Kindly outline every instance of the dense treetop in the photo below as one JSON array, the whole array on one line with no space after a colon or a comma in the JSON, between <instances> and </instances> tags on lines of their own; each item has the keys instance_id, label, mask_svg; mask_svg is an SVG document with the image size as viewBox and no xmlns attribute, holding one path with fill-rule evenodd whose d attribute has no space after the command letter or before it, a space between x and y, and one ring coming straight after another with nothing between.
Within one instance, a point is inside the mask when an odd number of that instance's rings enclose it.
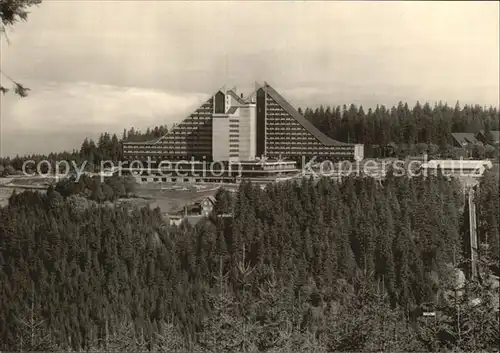
<instances>
[{"instance_id":1,"label":"dense treetop","mask_svg":"<svg viewBox=\"0 0 500 353\"><path fill-rule=\"evenodd\" d=\"M428 103L422 104L418 103L410 108L407 103L399 102L397 106L390 107L378 106L374 109L365 110L362 106L349 105L351 106L321 107L314 109L306 108L303 112L306 118L310 120L322 131L331 137L340 141L365 144L365 155L369 157L374 156L384 156L384 151L381 147L392 144L396 147L397 154L404 156L426 152L432 154L440 153L454 157L458 152L452 148L453 143L451 133L456 132L464 132L477 133L482 130L486 132L499 129L500 116L497 108L491 107L487 108L476 105L465 105L461 107L458 101L454 107L440 103L432 106ZM482 148L479 153L483 159L486 153L493 156L495 149L491 146Z\"/></svg>"},{"instance_id":2,"label":"dense treetop","mask_svg":"<svg viewBox=\"0 0 500 353\"><path fill-rule=\"evenodd\" d=\"M439 176L425 179L390 176L382 186L370 178L348 178L340 183L325 179L272 185L265 190L243 182L236 197L222 191L217 194L218 205L213 216L194 227L184 223L179 228L166 226L159 211L108 206L81 200L75 195L64 197L55 189L45 195L33 192L15 193L0 214L0 350L91 349L148 350L175 344L189 351L221 352L270 351L305 351L309 348L346 351L402 349L406 351L430 351L444 346L475 347L492 347L498 344L498 321L491 303L485 298L480 307L470 308L467 299L459 304L464 313L457 319L454 302L448 299L448 269L466 257L467 231L463 195L458 185ZM487 201L479 210L480 240L490 243L490 253L498 260L498 202L498 182L488 174L484 179L479 198ZM417 308L427 302L439 303L439 328L420 321ZM488 293L485 280L469 284L481 293ZM467 325L478 325L485 333L465 334ZM234 219L215 217L233 210Z\"/></svg>"}]
</instances>

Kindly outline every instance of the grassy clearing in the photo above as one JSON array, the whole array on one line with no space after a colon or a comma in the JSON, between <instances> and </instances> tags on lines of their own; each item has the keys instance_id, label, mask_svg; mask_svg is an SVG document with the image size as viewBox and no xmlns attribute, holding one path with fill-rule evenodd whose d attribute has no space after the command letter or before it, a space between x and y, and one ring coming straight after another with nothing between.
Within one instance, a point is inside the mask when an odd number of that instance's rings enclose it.
<instances>
[{"instance_id":1,"label":"grassy clearing","mask_svg":"<svg viewBox=\"0 0 500 353\"><path fill-rule=\"evenodd\" d=\"M8 200L14 191L17 193L20 193L27 190L22 188L4 187L0 187L0 207L6 206L8 204ZM44 190L36 190L43 193L46 191Z\"/></svg>"},{"instance_id":2,"label":"grassy clearing","mask_svg":"<svg viewBox=\"0 0 500 353\"><path fill-rule=\"evenodd\" d=\"M163 190L159 188L151 189L141 188L136 191L137 196L148 199L152 202L152 207L159 207L162 212L165 213L171 212L180 209L186 205L194 203L197 200L209 196L214 196L217 190L210 189L198 192L195 190Z\"/></svg>"}]
</instances>

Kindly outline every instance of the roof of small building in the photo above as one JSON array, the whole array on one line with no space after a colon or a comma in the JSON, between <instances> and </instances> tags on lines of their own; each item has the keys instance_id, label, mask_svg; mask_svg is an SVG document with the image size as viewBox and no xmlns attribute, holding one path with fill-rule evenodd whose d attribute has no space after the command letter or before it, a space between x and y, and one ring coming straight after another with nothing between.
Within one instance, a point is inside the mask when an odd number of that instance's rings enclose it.
<instances>
[{"instance_id":1,"label":"roof of small building","mask_svg":"<svg viewBox=\"0 0 500 353\"><path fill-rule=\"evenodd\" d=\"M475 134L473 133L451 133L452 137L461 145L472 144L480 144L481 142L477 139Z\"/></svg>"},{"instance_id":2,"label":"roof of small building","mask_svg":"<svg viewBox=\"0 0 500 353\"><path fill-rule=\"evenodd\" d=\"M205 218L203 215L192 215L184 217L183 221L187 221L190 225L194 226L200 222L201 220Z\"/></svg>"},{"instance_id":3,"label":"roof of small building","mask_svg":"<svg viewBox=\"0 0 500 353\"><path fill-rule=\"evenodd\" d=\"M477 169L483 167L492 168L492 162L488 160L432 160L422 164L422 168L437 168L438 166L442 169L457 169L461 168L472 169Z\"/></svg>"},{"instance_id":4,"label":"roof of small building","mask_svg":"<svg viewBox=\"0 0 500 353\"><path fill-rule=\"evenodd\" d=\"M202 215L190 215L186 216L174 215L168 215L167 218L169 222L173 221L177 224L182 224L180 223L186 222L192 226L196 226L202 219L206 219L206 217Z\"/></svg>"},{"instance_id":5,"label":"roof of small building","mask_svg":"<svg viewBox=\"0 0 500 353\"><path fill-rule=\"evenodd\" d=\"M213 204L217 203L216 202L216 200L215 196L211 195L208 195L208 196L197 198L194 202L195 205L198 205L202 203L206 200L208 200Z\"/></svg>"},{"instance_id":6,"label":"roof of small building","mask_svg":"<svg viewBox=\"0 0 500 353\"><path fill-rule=\"evenodd\" d=\"M237 111L239 107L237 106L234 106L230 107L227 113L228 114L233 114Z\"/></svg>"},{"instance_id":7,"label":"roof of small building","mask_svg":"<svg viewBox=\"0 0 500 353\"><path fill-rule=\"evenodd\" d=\"M208 199L214 206L216 202L216 198L212 195L207 195L209 196L204 196L189 200L184 200L184 202L178 204L174 207L172 207L166 212L171 215L183 215L187 213L201 212L201 205L203 201Z\"/></svg>"},{"instance_id":8,"label":"roof of small building","mask_svg":"<svg viewBox=\"0 0 500 353\"><path fill-rule=\"evenodd\" d=\"M209 197L208 195L208 199L214 204L216 203L216 199L215 196L210 195Z\"/></svg>"},{"instance_id":9,"label":"roof of small building","mask_svg":"<svg viewBox=\"0 0 500 353\"><path fill-rule=\"evenodd\" d=\"M181 207L176 208L172 208L168 213L174 215L182 215L196 213L200 212L200 204L196 202L196 203L187 204Z\"/></svg>"}]
</instances>

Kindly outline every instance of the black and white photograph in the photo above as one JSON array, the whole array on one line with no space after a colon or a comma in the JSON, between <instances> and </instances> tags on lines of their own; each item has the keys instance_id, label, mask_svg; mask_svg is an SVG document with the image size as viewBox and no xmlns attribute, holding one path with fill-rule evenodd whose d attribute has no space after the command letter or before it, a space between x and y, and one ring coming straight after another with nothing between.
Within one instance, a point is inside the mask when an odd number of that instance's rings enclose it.
<instances>
[{"instance_id":1,"label":"black and white photograph","mask_svg":"<svg viewBox=\"0 0 500 353\"><path fill-rule=\"evenodd\" d=\"M371 352L500 353L500 164L500 3L496 1L94 0L0 0L0 352L49 352L286 353Z\"/></svg>"}]
</instances>

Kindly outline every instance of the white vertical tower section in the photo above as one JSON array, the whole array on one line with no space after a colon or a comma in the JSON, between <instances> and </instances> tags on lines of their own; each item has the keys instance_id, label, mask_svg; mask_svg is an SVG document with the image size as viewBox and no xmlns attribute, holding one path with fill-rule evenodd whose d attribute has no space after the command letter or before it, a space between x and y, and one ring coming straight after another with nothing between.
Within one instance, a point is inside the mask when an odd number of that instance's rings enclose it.
<instances>
[{"instance_id":1,"label":"white vertical tower section","mask_svg":"<svg viewBox=\"0 0 500 353\"><path fill-rule=\"evenodd\" d=\"M364 145L362 144L357 144L355 145L354 154L354 158L356 161L360 161L364 159Z\"/></svg>"},{"instance_id":2,"label":"white vertical tower section","mask_svg":"<svg viewBox=\"0 0 500 353\"><path fill-rule=\"evenodd\" d=\"M244 161L249 160L254 160L256 152L256 104L248 103L239 108L239 145L239 159Z\"/></svg>"},{"instance_id":3,"label":"white vertical tower section","mask_svg":"<svg viewBox=\"0 0 500 353\"><path fill-rule=\"evenodd\" d=\"M226 93L225 98L225 111L228 112L229 110L234 104L233 102L234 100L231 96L231 95Z\"/></svg>"},{"instance_id":4,"label":"white vertical tower section","mask_svg":"<svg viewBox=\"0 0 500 353\"><path fill-rule=\"evenodd\" d=\"M213 134L212 139L212 152L214 161L223 161L254 160L256 153L256 104L245 100L236 94L235 90L224 91L225 96L224 101L225 109L225 113L214 113L212 127Z\"/></svg>"},{"instance_id":5,"label":"white vertical tower section","mask_svg":"<svg viewBox=\"0 0 500 353\"><path fill-rule=\"evenodd\" d=\"M229 161L229 120L227 115L217 114L213 114L212 130L212 155L214 161Z\"/></svg>"}]
</instances>

